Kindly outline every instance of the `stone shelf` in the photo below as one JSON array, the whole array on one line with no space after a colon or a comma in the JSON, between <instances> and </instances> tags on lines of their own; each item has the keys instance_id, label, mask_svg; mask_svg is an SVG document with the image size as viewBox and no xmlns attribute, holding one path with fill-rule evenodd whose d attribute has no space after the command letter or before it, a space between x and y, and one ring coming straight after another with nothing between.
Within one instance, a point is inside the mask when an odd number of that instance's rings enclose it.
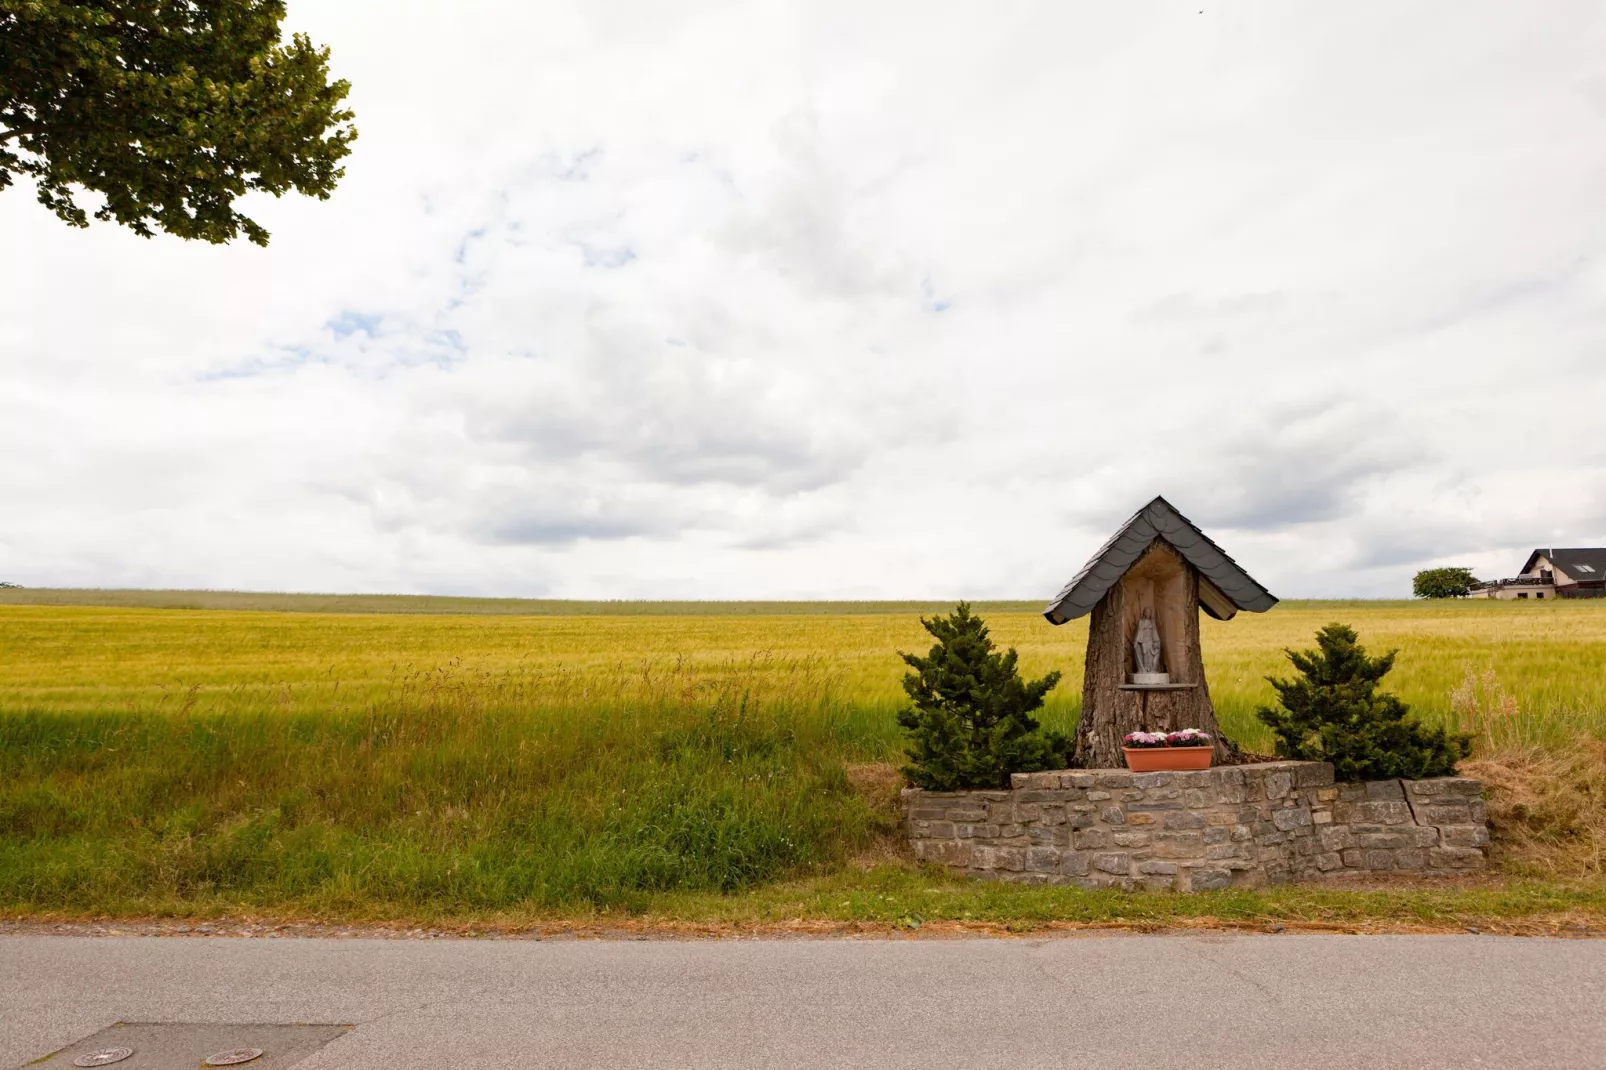
<instances>
[{"instance_id":1,"label":"stone shelf","mask_svg":"<svg viewBox=\"0 0 1606 1070\"><path fill-rule=\"evenodd\" d=\"M1169 683L1167 684L1126 684L1118 685L1118 689L1124 691L1173 691L1190 690L1197 687L1197 683Z\"/></svg>"}]
</instances>

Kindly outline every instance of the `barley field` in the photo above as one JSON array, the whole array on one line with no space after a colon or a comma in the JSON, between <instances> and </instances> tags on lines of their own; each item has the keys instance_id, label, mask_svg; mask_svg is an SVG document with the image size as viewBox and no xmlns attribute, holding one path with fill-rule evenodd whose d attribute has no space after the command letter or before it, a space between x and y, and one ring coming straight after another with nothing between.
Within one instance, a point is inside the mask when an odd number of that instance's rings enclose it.
<instances>
[{"instance_id":1,"label":"barley field","mask_svg":"<svg viewBox=\"0 0 1606 1070\"><path fill-rule=\"evenodd\" d=\"M0 611L0 911L182 914L221 909L290 910L322 915L440 917L485 910L643 909L665 894L729 893L840 868L894 838L884 763L899 761L900 651L929 647L918 617L945 607L924 603L816 604L526 603L155 592L8 592ZM1264 676L1284 671L1283 648L1308 646L1318 626L1343 620L1374 650L1400 649L1389 683L1426 721L1466 722L1479 708L1464 701L1469 678L1501 690L1500 727L1508 744L1562 753L1582 738L1606 739L1606 604L1302 602L1203 626L1207 676L1225 731L1251 750L1271 749L1252 711L1272 696ZM1026 673L1064 672L1041 719L1064 730L1077 718L1085 621L1053 628L1028 603L979 603L999 645L1017 647Z\"/></svg>"}]
</instances>

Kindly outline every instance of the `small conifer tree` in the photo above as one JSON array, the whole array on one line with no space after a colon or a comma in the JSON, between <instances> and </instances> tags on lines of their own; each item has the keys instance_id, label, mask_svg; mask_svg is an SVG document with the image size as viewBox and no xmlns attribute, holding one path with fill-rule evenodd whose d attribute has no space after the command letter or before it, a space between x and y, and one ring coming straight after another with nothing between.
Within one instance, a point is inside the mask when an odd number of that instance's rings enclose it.
<instances>
[{"instance_id":1,"label":"small conifer tree","mask_svg":"<svg viewBox=\"0 0 1606 1070\"><path fill-rule=\"evenodd\" d=\"M913 704L898 714L898 723L912 734L907 753L912 761L901 770L911 784L933 790L1007 787L1010 773L1066 767L1072 742L1061 733L1044 734L1030 713L1043 705L1045 695L1060 681L1059 671L1035 681L1023 680L1018 672L1016 650L997 654L984 621L971 613L969 604L961 602L948 617L921 620L924 628L938 640L927 656L900 654L913 671L905 675L903 685Z\"/></svg>"},{"instance_id":2,"label":"small conifer tree","mask_svg":"<svg viewBox=\"0 0 1606 1070\"><path fill-rule=\"evenodd\" d=\"M1375 658L1368 656L1353 629L1334 622L1317 632L1318 650L1284 651L1301 676L1290 681L1267 677L1279 696L1280 709L1261 707L1256 714L1276 734L1276 755L1286 759L1332 762L1338 781L1453 776L1456 762L1470 753L1471 736L1449 733L1442 727L1429 729L1408 716L1408 707L1392 694L1377 690L1382 677L1392 669L1397 650Z\"/></svg>"}]
</instances>

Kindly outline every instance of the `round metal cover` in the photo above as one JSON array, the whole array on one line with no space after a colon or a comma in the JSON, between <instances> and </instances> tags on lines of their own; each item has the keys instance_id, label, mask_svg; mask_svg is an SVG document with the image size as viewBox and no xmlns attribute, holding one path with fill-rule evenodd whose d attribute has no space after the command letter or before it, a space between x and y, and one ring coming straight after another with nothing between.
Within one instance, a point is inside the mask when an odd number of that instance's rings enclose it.
<instances>
[{"instance_id":1,"label":"round metal cover","mask_svg":"<svg viewBox=\"0 0 1606 1070\"><path fill-rule=\"evenodd\" d=\"M249 1048L239 1048L217 1053L210 1056L201 1064L206 1067L231 1066L250 1062L264 1055L263 1049Z\"/></svg>"},{"instance_id":2,"label":"round metal cover","mask_svg":"<svg viewBox=\"0 0 1606 1070\"><path fill-rule=\"evenodd\" d=\"M74 1059L73 1065L79 1067L96 1067L108 1065L128 1059L134 1054L133 1049L126 1047L114 1047L99 1050L81 1055Z\"/></svg>"}]
</instances>

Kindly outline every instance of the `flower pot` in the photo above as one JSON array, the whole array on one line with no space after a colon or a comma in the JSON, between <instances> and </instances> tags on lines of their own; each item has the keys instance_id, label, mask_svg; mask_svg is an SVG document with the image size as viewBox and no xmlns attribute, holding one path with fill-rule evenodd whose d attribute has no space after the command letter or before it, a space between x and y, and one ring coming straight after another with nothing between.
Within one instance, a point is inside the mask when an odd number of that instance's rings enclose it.
<instances>
[{"instance_id":1,"label":"flower pot","mask_svg":"<svg viewBox=\"0 0 1606 1070\"><path fill-rule=\"evenodd\" d=\"M1128 769L1137 772L1195 770L1208 769L1212 764L1213 746L1190 746L1186 747L1160 747L1122 748Z\"/></svg>"}]
</instances>

